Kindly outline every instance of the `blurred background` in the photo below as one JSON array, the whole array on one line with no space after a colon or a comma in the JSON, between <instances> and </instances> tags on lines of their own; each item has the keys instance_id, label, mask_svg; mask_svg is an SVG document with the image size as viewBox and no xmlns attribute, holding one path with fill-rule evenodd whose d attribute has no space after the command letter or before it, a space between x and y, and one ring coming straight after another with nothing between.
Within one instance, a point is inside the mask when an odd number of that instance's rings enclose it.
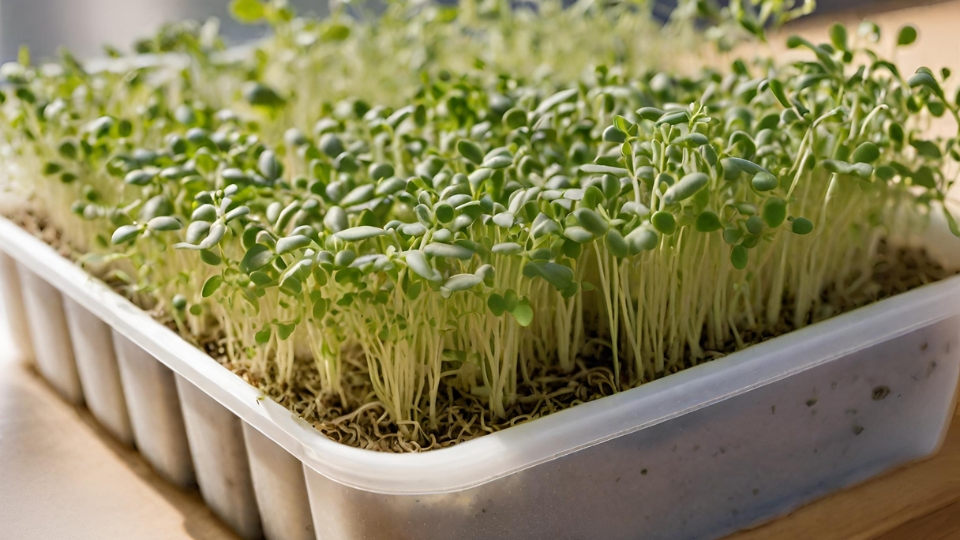
<instances>
[{"instance_id":1,"label":"blurred background","mask_svg":"<svg viewBox=\"0 0 960 540\"><path fill-rule=\"evenodd\" d=\"M186 19L204 20L214 15L220 19L223 34L233 43L261 36L264 29L239 25L230 19L227 8L229 0L0 0L0 62L14 59L21 43L29 46L35 58L44 58L52 55L64 45L81 57L94 57L102 54L102 44L108 43L126 51L135 38L149 35L163 23ZM930 3L932 0L818 0L818 14L854 9L884 10ZM289 0L298 12L322 15L329 12L327 0ZM657 13L669 13L676 0L656 0Z\"/></svg>"},{"instance_id":2,"label":"blurred background","mask_svg":"<svg viewBox=\"0 0 960 540\"><path fill-rule=\"evenodd\" d=\"M228 12L229 0L0 0L0 61L14 60L21 44L27 44L36 58L50 57L63 45L82 57L102 55L102 44L108 43L126 51L135 39L149 35L163 23L189 19L204 20L212 16L220 18L222 32L232 43L261 36L264 29L240 25L231 19ZM323 15L329 12L327 0L290 0L299 13Z\"/></svg>"}]
</instances>

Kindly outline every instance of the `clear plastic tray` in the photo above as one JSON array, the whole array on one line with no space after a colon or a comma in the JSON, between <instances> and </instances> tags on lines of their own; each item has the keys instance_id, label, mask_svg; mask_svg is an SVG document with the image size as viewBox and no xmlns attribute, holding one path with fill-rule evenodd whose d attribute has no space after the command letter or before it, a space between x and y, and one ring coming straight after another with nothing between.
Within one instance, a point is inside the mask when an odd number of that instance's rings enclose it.
<instances>
[{"instance_id":1,"label":"clear plastic tray","mask_svg":"<svg viewBox=\"0 0 960 540\"><path fill-rule=\"evenodd\" d=\"M954 277L834 318L631 390L443 450L401 455L370 452L332 442L111 290L10 222L0 220L0 250L105 323L149 358L178 374L181 387L191 385L190 407L182 408L193 459L210 451L193 447L213 445L232 459L218 472L198 473L196 479L211 486L241 477L240 493L223 494L214 488L200 490L225 521L249 523L243 537L256 536L259 522L271 540L309 537L342 539L523 538L714 538L780 515L826 493L936 452L953 413L960 362L960 277ZM937 256L959 262L956 240L937 224L923 243ZM190 416L217 409L239 417L245 436L240 440L233 422L206 423L203 431L188 427L200 421ZM139 433L134 396L123 382L135 434ZM181 450L182 469L190 464ZM302 462L303 475L292 472ZM268 488L274 497L257 492Z\"/></svg>"}]
</instances>

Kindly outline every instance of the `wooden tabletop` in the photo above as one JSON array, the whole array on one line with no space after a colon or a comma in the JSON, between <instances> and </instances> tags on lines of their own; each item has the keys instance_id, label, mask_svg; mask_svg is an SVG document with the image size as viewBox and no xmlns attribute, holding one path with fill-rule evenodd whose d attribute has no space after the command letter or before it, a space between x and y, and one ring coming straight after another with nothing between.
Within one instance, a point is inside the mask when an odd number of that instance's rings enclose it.
<instances>
[{"instance_id":1,"label":"wooden tabletop","mask_svg":"<svg viewBox=\"0 0 960 540\"><path fill-rule=\"evenodd\" d=\"M87 410L69 405L12 349L0 298L0 454L0 539L7 540L237 540L233 534L213 516L196 491L184 492L162 480L135 450L119 443L96 422Z\"/></svg>"}]
</instances>

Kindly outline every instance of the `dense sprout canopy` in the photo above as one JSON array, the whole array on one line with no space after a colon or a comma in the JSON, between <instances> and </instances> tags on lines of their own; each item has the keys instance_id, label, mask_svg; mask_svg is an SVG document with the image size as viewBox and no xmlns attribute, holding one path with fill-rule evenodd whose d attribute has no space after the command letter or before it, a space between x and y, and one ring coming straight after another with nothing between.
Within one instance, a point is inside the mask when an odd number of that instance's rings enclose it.
<instances>
[{"instance_id":1,"label":"dense sprout canopy","mask_svg":"<svg viewBox=\"0 0 960 540\"><path fill-rule=\"evenodd\" d=\"M33 67L27 58L4 66L4 158L14 188L35 191L34 208L92 265L142 303L168 316L191 340L222 343L222 356L269 392L305 392L345 413L375 408L381 424L405 441L431 446L439 428L438 401L469 395L493 418L506 418L527 398L517 390L545 369L571 374L586 357L610 370L613 389L624 389L703 361L789 327L799 327L833 314L822 295L828 285L852 292L869 280L873 254L881 238L915 230L937 211L959 232L943 202L956 174L957 138L928 138L922 128L930 118L958 118L958 105L943 89L951 73L924 69L907 77L872 49L880 30L866 23L857 33L833 26L830 44L789 38L800 59L783 65L767 57L685 74L651 58L702 18L712 20L710 35L725 45L748 31L762 36L765 23L798 15L810 6L761 1L759 9L737 2L721 10L705 2L686 3L665 28L652 23L646 4L633 2L536 3L538 10L512 10L503 2L462 2L459 7L393 2L375 24L344 6L326 20L296 18L283 4L236 0L237 16L271 22L276 35L248 49L225 51L210 25L174 25L137 49L176 56L147 63L142 56L108 70L92 71L65 53L60 64ZM900 43L910 45L910 30L901 30ZM653 37L637 40L641 27Z\"/></svg>"}]
</instances>

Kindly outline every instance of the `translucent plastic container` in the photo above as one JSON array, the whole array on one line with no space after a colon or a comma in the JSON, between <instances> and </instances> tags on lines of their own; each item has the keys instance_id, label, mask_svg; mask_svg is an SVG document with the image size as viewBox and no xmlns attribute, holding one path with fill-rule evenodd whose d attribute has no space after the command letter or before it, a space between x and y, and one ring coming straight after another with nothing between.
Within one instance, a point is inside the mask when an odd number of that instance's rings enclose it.
<instances>
[{"instance_id":1,"label":"translucent plastic container","mask_svg":"<svg viewBox=\"0 0 960 540\"><path fill-rule=\"evenodd\" d=\"M137 448L156 471L168 481L180 487L187 488L195 485L195 475L187 439L174 373L131 340L114 330L114 344L131 423Z\"/></svg>"},{"instance_id":2,"label":"translucent plastic container","mask_svg":"<svg viewBox=\"0 0 960 540\"><path fill-rule=\"evenodd\" d=\"M176 373L191 447L197 469L203 493L221 516L251 516L258 509L263 530L269 539L302 538L312 529L318 539L551 538L715 538L775 517L827 493L937 452L952 416L960 367L960 277L954 277L874 304L649 384L449 448L420 454L383 454L356 449L332 442L169 330L13 224L0 220L0 248L113 329L123 342L157 373ZM241 454L247 458L255 506L243 486L234 497L212 495L211 487L236 477ZM958 243L938 224L924 244L944 261L960 262ZM217 421L203 423L206 442L194 435L191 416L209 407L190 403L200 395L215 405ZM137 441L141 447L134 393L122 377ZM231 466L209 465L210 444ZM187 442L187 437L170 431L167 436ZM243 437L238 437L233 418L241 423ZM123 376L124 354L118 354Z\"/></svg>"},{"instance_id":3,"label":"translucent plastic container","mask_svg":"<svg viewBox=\"0 0 960 540\"><path fill-rule=\"evenodd\" d=\"M29 332L37 366L40 372L65 400L75 405L81 405L84 401L82 388L74 357L74 352L66 322L61 294L55 287L21 264L17 264L25 317L30 327Z\"/></svg>"},{"instance_id":4,"label":"translucent plastic container","mask_svg":"<svg viewBox=\"0 0 960 540\"><path fill-rule=\"evenodd\" d=\"M605 419L616 418L623 434L558 457L540 454L541 462L487 482L442 493L381 492L343 485L311 469L306 472L316 527L337 539L434 539L541 538L666 539L718 537L791 510L804 503L900 464L925 457L936 451L949 416L960 365L957 354L960 318L955 316L887 341L828 361L820 365L695 410L692 395L710 393L722 386L719 373L689 371L683 386L660 385L645 396L628 396L607 404ZM548 448L570 448L587 432L599 429L596 415L560 415L548 426L531 423L485 449L489 458L471 465L499 459L515 462ZM765 371L746 358L740 364L726 368L747 378ZM642 420L666 414L673 417L645 427L631 425L631 418Z\"/></svg>"},{"instance_id":5,"label":"translucent plastic container","mask_svg":"<svg viewBox=\"0 0 960 540\"><path fill-rule=\"evenodd\" d=\"M262 521L264 535L270 539L301 540L316 539L304 477L304 468L299 460L249 424L243 422L244 434L254 490Z\"/></svg>"},{"instance_id":6,"label":"translucent plastic container","mask_svg":"<svg viewBox=\"0 0 960 540\"><path fill-rule=\"evenodd\" d=\"M4 253L0 251L0 290L5 303L6 318L9 325L11 339L19 357L31 361L35 359L30 333L30 329L26 315L16 261Z\"/></svg>"},{"instance_id":7,"label":"translucent plastic container","mask_svg":"<svg viewBox=\"0 0 960 540\"><path fill-rule=\"evenodd\" d=\"M193 462L202 496L214 513L245 540L257 540L263 536L257 503L253 488L241 421L227 409L211 398L196 386L181 377L177 377L177 385Z\"/></svg>"},{"instance_id":8,"label":"translucent plastic container","mask_svg":"<svg viewBox=\"0 0 960 540\"><path fill-rule=\"evenodd\" d=\"M133 434L127 410L113 343L111 329L79 304L65 296L62 302L74 352L78 374L83 387L86 404L95 418L116 438L123 443L129 445L133 444Z\"/></svg>"}]
</instances>

